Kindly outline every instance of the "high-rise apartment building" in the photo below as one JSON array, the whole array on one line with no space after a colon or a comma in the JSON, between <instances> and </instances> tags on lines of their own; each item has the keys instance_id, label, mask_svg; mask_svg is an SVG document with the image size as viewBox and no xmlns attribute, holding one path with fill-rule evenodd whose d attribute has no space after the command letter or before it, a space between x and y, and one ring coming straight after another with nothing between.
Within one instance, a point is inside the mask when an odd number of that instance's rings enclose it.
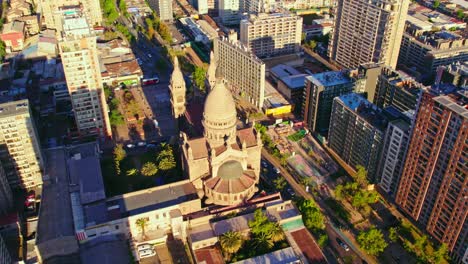
<instances>
[{"instance_id":1,"label":"high-rise apartment building","mask_svg":"<svg viewBox=\"0 0 468 264\"><path fill-rule=\"evenodd\" d=\"M300 47L302 30L302 17L296 15L283 13L267 14L263 13L256 15L250 15L248 19L241 20L240 25L240 42L245 46L249 48L257 57L262 58L291 54L295 53L300 51Z\"/></svg>"},{"instance_id":2,"label":"high-rise apartment building","mask_svg":"<svg viewBox=\"0 0 468 264\"><path fill-rule=\"evenodd\" d=\"M241 18L242 13L241 6L241 0L219 0L218 13L222 23L226 26L234 25L238 25Z\"/></svg>"},{"instance_id":3,"label":"high-rise apartment building","mask_svg":"<svg viewBox=\"0 0 468 264\"><path fill-rule=\"evenodd\" d=\"M42 185L43 160L36 129L30 111L28 100L19 100L0 104L0 160L11 188L34 189Z\"/></svg>"},{"instance_id":4,"label":"high-rise apartment building","mask_svg":"<svg viewBox=\"0 0 468 264\"><path fill-rule=\"evenodd\" d=\"M333 105L328 136L328 146L349 165L353 167L360 165L364 167L368 173L368 178L372 181L376 180L377 176L377 169L383 141L384 141L384 134L388 120L381 109L372 104L361 96L355 93L350 93L334 98Z\"/></svg>"},{"instance_id":5,"label":"high-rise apartment building","mask_svg":"<svg viewBox=\"0 0 468 264\"><path fill-rule=\"evenodd\" d=\"M468 119L467 98L460 94L455 94L436 96L429 93L424 93L419 108L404 167L395 201L405 213L421 224L432 237L439 241L447 244L448 248L453 254L453 262L460 262L467 250L467 243L468 227L467 223L468 207L466 199L468 195L468 169L466 161L468 160Z\"/></svg>"},{"instance_id":6,"label":"high-rise apartment building","mask_svg":"<svg viewBox=\"0 0 468 264\"><path fill-rule=\"evenodd\" d=\"M400 177L403 171L407 150L410 138L411 128L410 120L402 118L390 121L386 130L385 135L380 162L377 174L378 181L381 188L383 190L393 198L394 198L397 190Z\"/></svg>"},{"instance_id":7,"label":"high-rise apartment building","mask_svg":"<svg viewBox=\"0 0 468 264\"><path fill-rule=\"evenodd\" d=\"M221 68L227 83L227 85L234 94L241 95L254 105L260 109L263 108L265 88L265 64L240 43L232 36L228 39L215 39L214 44L214 55L217 66Z\"/></svg>"},{"instance_id":8,"label":"high-rise apartment building","mask_svg":"<svg viewBox=\"0 0 468 264\"><path fill-rule=\"evenodd\" d=\"M84 18L72 18L64 22L66 30L62 33L63 37L59 44L60 53L67 85L71 100L77 128L80 136L87 136L94 135L111 137L112 135L108 114L107 106L103 90L103 86L97 48L96 38L89 29L82 26L87 22L83 22Z\"/></svg>"},{"instance_id":9,"label":"high-rise apartment building","mask_svg":"<svg viewBox=\"0 0 468 264\"><path fill-rule=\"evenodd\" d=\"M331 35L328 52L330 58L341 66L349 69L356 68L362 64L373 62L396 68L400 46L405 24L406 15L408 10L409 0L378 0L374 1L358 0L354 1L344 0L338 0L335 9L335 14L334 29Z\"/></svg>"},{"instance_id":10,"label":"high-rise apartment building","mask_svg":"<svg viewBox=\"0 0 468 264\"><path fill-rule=\"evenodd\" d=\"M69 15L73 13L83 13L83 15L92 26L102 24L102 15L100 3L99 1L91 0L60 0L56 1L46 0L39 0L39 7L41 19L47 28L61 30L62 24L62 17L65 15Z\"/></svg>"},{"instance_id":11,"label":"high-rise apartment building","mask_svg":"<svg viewBox=\"0 0 468 264\"><path fill-rule=\"evenodd\" d=\"M10 254L6 245L1 235L0 236L0 263L13 263L12 259L11 258Z\"/></svg>"},{"instance_id":12,"label":"high-rise apartment building","mask_svg":"<svg viewBox=\"0 0 468 264\"><path fill-rule=\"evenodd\" d=\"M348 73L339 71L331 71L333 72L328 72L313 74L305 78L304 102L303 109L303 114L304 120L310 130L322 133L328 131L332 109L333 99L336 97L353 92L355 85L354 79L350 77Z\"/></svg>"},{"instance_id":13,"label":"high-rise apartment building","mask_svg":"<svg viewBox=\"0 0 468 264\"><path fill-rule=\"evenodd\" d=\"M462 61L458 61L451 64L438 67L436 76L435 85L444 84L449 84L453 85L457 87L468 87L468 61L460 62Z\"/></svg>"},{"instance_id":14,"label":"high-rise apartment building","mask_svg":"<svg viewBox=\"0 0 468 264\"><path fill-rule=\"evenodd\" d=\"M409 111L413 113L415 112L423 92L426 88L421 84L413 80L412 78L390 68L388 67L382 69L382 71L378 79L376 90L376 95L374 101L376 105L382 108L392 106L401 112L405 112Z\"/></svg>"},{"instance_id":15,"label":"high-rise apartment building","mask_svg":"<svg viewBox=\"0 0 468 264\"><path fill-rule=\"evenodd\" d=\"M173 21L173 17L172 0L149 0L148 2L150 6L156 13L162 21L171 22Z\"/></svg>"},{"instance_id":16,"label":"high-rise apartment building","mask_svg":"<svg viewBox=\"0 0 468 264\"><path fill-rule=\"evenodd\" d=\"M0 215L3 215L9 212L13 205L13 201L12 192L6 176L6 174L3 168L1 161L0 162ZM0 259L1 261L1 256Z\"/></svg>"}]
</instances>

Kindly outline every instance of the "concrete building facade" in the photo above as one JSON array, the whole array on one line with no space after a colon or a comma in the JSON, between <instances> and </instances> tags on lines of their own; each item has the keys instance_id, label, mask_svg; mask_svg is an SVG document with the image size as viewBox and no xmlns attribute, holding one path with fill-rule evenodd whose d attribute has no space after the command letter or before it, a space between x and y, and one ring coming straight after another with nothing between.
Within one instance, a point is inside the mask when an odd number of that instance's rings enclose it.
<instances>
[{"instance_id":1,"label":"concrete building facade","mask_svg":"<svg viewBox=\"0 0 468 264\"><path fill-rule=\"evenodd\" d=\"M96 37L92 35L79 35L73 36L71 35L66 37L59 43L59 47L66 80L68 89L70 95L79 136L85 136L94 135L111 137L112 135L108 113L107 105L104 96L102 79L96 41Z\"/></svg>"},{"instance_id":2,"label":"concrete building facade","mask_svg":"<svg viewBox=\"0 0 468 264\"><path fill-rule=\"evenodd\" d=\"M171 22L173 21L173 16L172 1L170 0L149 0L148 2L150 6L156 13L162 21Z\"/></svg>"},{"instance_id":3,"label":"concrete building facade","mask_svg":"<svg viewBox=\"0 0 468 264\"><path fill-rule=\"evenodd\" d=\"M241 0L219 0L219 4L218 9L219 17L224 25L227 26L234 25L238 25L241 18L242 11L241 8Z\"/></svg>"},{"instance_id":4,"label":"concrete building facade","mask_svg":"<svg viewBox=\"0 0 468 264\"><path fill-rule=\"evenodd\" d=\"M467 249L467 243L468 227L467 223L468 207L466 201L468 186L467 167L466 163L468 143L468 113L466 99L463 95L457 94L435 96L429 93L424 93L421 102L410 143L403 172L396 197L396 202L404 212L424 227L431 236L440 242L446 243L451 252L454 262L460 262Z\"/></svg>"},{"instance_id":5,"label":"concrete building facade","mask_svg":"<svg viewBox=\"0 0 468 264\"><path fill-rule=\"evenodd\" d=\"M409 4L409 0L398 1L394 0L388 1L383 0L373 1L360 0L356 1L338 0L335 9L335 14L334 29L331 35L328 53L330 59L345 68L352 69L366 63L381 63L385 66L396 68L405 22Z\"/></svg>"},{"instance_id":6,"label":"concrete building facade","mask_svg":"<svg viewBox=\"0 0 468 264\"><path fill-rule=\"evenodd\" d=\"M333 99L336 97L353 92L355 85L354 81L348 74L338 71L336 72L328 72L315 74L305 77L305 84L304 97L303 114L304 120L310 130L322 133L328 131L332 109Z\"/></svg>"},{"instance_id":7,"label":"concrete building facade","mask_svg":"<svg viewBox=\"0 0 468 264\"><path fill-rule=\"evenodd\" d=\"M44 163L40 147L37 131L31 114L28 100L21 100L0 104L0 160L11 188L20 188L30 190L42 186L42 176Z\"/></svg>"},{"instance_id":8,"label":"concrete building facade","mask_svg":"<svg viewBox=\"0 0 468 264\"><path fill-rule=\"evenodd\" d=\"M78 13L83 13L86 18L89 22L91 26L100 25L102 24L102 13L100 3L99 1L91 0L60 0L56 1L44 0L40 0L39 3L41 19L43 25L50 29L61 30L61 22L63 15L70 14L74 12Z\"/></svg>"},{"instance_id":9,"label":"concrete building facade","mask_svg":"<svg viewBox=\"0 0 468 264\"><path fill-rule=\"evenodd\" d=\"M300 51L300 47L302 34L302 17L296 15L283 13L267 14L262 13L257 15L250 15L248 19L243 19L240 23L240 42L259 58L272 57L296 53Z\"/></svg>"},{"instance_id":10,"label":"concrete building facade","mask_svg":"<svg viewBox=\"0 0 468 264\"><path fill-rule=\"evenodd\" d=\"M263 62L252 53L247 50L244 46L236 40L231 38L229 39L215 39L214 44L214 58L218 67L222 69L228 86L233 93L240 95L247 99L252 104L261 109L263 107L265 90L265 73L266 67L264 62ZM210 70L209 83L214 83L215 79L213 76L213 68Z\"/></svg>"},{"instance_id":11,"label":"concrete building facade","mask_svg":"<svg viewBox=\"0 0 468 264\"><path fill-rule=\"evenodd\" d=\"M385 133L385 137L383 145L381 158L378 170L379 184L380 187L394 199L397 190L400 177L403 171L407 150L410 138L411 126L408 120L400 119L390 121Z\"/></svg>"},{"instance_id":12,"label":"concrete building facade","mask_svg":"<svg viewBox=\"0 0 468 264\"><path fill-rule=\"evenodd\" d=\"M368 172L368 178L373 182L377 177L377 169L384 137L387 120L383 115L381 110L359 95L355 93L350 93L334 98L333 105L328 136L328 146L335 152L350 166L355 167L359 165L363 166Z\"/></svg>"},{"instance_id":13,"label":"concrete building facade","mask_svg":"<svg viewBox=\"0 0 468 264\"><path fill-rule=\"evenodd\" d=\"M1 162L0 163L0 215L4 215L7 214L12 207L13 205L13 198L11 189L7 178ZM1 261L1 256L0 259Z\"/></svg>"}]
</instances>

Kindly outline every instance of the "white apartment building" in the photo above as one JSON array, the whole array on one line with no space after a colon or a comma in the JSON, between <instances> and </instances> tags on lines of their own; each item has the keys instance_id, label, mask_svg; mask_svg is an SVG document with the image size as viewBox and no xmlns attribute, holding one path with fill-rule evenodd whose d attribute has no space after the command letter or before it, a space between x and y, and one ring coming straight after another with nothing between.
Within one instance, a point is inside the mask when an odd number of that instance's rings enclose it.
<instances>
[{"instance_id":1,"label":"white apartment building","mask_svg":"<svg viewBox=\"0 0 468 264\"><path fill-rule=\"evenodd\" d=\"M296 15L283 13L267 14L263 13L258 15L250 15L248 19L243 19L240 23L240 42L247 47L252 53L261 58L271 57L296 53L300 51L302 28L302 17Z\"/></svg>"},{"instance_id":2,"label":"white apartment building","mask_svg":"<svg viewBox=\"0 0 468 264\"><path fill-rule=\"evenodd\" d=\"M95 0L57 0L53 1L49 0L39 0L38 6L39 12L41 15L41 19L47 28L61 30L62 17L65 15L69 15L73 13L83 13L84 17L89 21L92 26L102 24L102 14L100 4L100 2Z\"/></svg>"},{"instance_id":3,"label":"white apartment building","mask_svg":"<svg viewBox=\"0 0 468 264\"><path fill-rule=\"evenodd\" d=\"M81 27L81 24L72 19L63 23L67 26L63 27L69 29L63 32L64 37L59 44L61 57L68 89L71 99L79 136L97 135L111 137L111 129L108 114L107 103L106 105L104 94L97 48L96 37ZM72 23L79 28L73 27Z\"/></svg>"},{"instance_id":4,"label":"white apartment building","mask_svg":"<svg viewBox=\"0 0 468 264\"><path fill-rule=\"evenodd\" d=\"M228 39L214 39L214 54L217 67L222 67L228 86L234 94L240 95L260 109L263 107L265 88L265 64L245 47L234 38Z\"/></svg>"},{"instance_id":5,"label":"white apartment building","mask_svg":"<svg viewBox=\"0 0 468 264\"><path fill-rule=\"evenodd\" d=\"M149 0L148 2L150 6L156 13L162 21L171 22L173 21L173 16L172 1L170 0Z\"/></svg>"},{"instance_id":6,"label":"white apartment building","mask_svg":"<svg viewBox=\"0 0 468 264\"><path fill-rule=\"evenodd\" d=\"M362 64L369 63L381 63L385 66L396 67L408 9L409 1L385 0L370 1L362 0L351 1L345 0L338 0L335 9L335 14L334 29L331 35L328 51L330 58L342 67L350 69L355 68Z\"/></svg>"},{"instance_id":7,"label":"white apartment building","mask_svg":"<svg viewBox=\"0 0 468 264\"><path fill-rule=\"evenodd\" d=\"M42 171L44 165L39 143L36 129L30 111L28 100L19 100L0 104L0 160L5 172L8 182L12 188L20 188L29 190L42 186Z\"/></svg>"},{"instance_id":8,"label":"white apartment building","mask_svg":"<svg viewBox=\"0 0 468 264\"><path fill-rule=\"evenodd\" d=\"M393 197L397 190L401 174L402 174L408 146L410 138L410 124L402 119L398 119L393 121L389 122L385 135L380 164L378 170L378 177L380 177L380 187L386 192Z\"/></svg>"},{"instance_id":9,"label":"white apartment building","mask_svg":"<svg viewBox=\"0 0 468 264\"><path fill-rule=\"evenodd\" d=\"M223 24L223 25L227 26L231 25L235 25L239 24L242 12L241 7L241 0L219 0L219 6L218 8L219 16Z\"/></svg>"}]
</instances>

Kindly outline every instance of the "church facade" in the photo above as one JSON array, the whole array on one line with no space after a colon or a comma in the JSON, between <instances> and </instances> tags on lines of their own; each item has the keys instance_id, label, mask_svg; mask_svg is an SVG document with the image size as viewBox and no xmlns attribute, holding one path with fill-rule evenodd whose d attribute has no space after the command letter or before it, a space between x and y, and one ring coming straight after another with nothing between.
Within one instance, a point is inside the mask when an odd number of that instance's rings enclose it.
<instances>
[{"instance_id":1,"label":"church facade","mask_svg":"<svg viewBox=\"0 0 468 264\"><path fill-rule=\"evenodd\" d=\"M210 91L204 103L203 122L204 132L202 137L196 138L189 138L182 131L180 140L183 170L195 187L200 198L205 197L205 204L230 205L237 205L251 198L258 190L257 185L259 181L262 143L260 134L252 126L237 130L237 114L234 99L227 87L222 73L217 70L214 77L211 69L206 77L210 84Z\"/></svg>"}]
</instances>

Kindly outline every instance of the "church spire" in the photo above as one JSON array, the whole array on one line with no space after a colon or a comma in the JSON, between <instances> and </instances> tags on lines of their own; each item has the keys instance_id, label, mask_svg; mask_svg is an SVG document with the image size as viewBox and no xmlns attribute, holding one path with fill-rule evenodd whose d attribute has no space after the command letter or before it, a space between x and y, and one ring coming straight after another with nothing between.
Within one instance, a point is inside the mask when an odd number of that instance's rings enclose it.
<instances>
[{"instance_id":1,"label":"church spire","mask_svg":"<svg viewBox=\"0 0 468 264\"><path fill-rule=\"evenodd\" d=\"M186 86L185 81L183 77L182 71L180 70L179 63L177 56L175 56L173 60L174 69L171 76L169 90L170 90L172 107L173 107L173 115L177 118L181 116L185 113L186 107L185 109L186 100L185 96L186 92Z\"/></svg>"},{"instance_id":2,"label":"church spire","mask_svg":"<svg viewBox=\"0 0 468 264\"><path fill-rule=\"evenodd\" d=\"M211 90L214 86L216 82L216 76L217 62L214 55L213 51L211 51L210 54L210 64L207 71L206 76L206 84L208 89Z\"/></svg>"}]
</instances>

